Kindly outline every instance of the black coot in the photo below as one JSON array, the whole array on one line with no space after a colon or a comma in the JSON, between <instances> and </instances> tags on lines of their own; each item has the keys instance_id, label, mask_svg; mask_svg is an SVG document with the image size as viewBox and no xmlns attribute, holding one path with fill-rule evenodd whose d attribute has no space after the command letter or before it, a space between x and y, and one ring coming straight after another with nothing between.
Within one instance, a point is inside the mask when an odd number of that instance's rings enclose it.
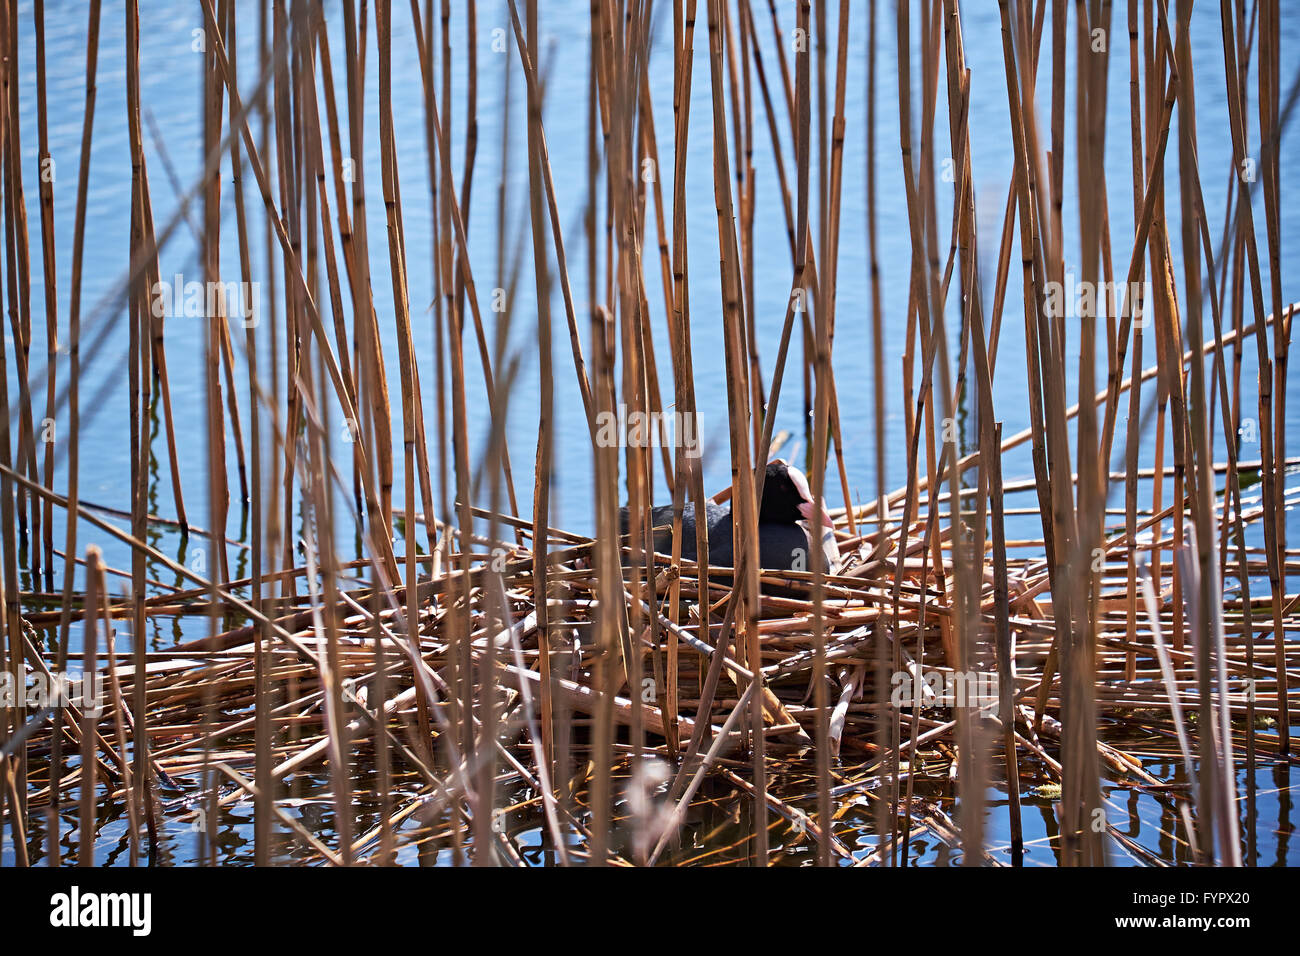
<instances>
[{"instance_id":1,"label":"black coot","mask_svg":"<svg viewBox=\"0 0 1300 956\"><path fill-rule=\"evenodd\" d=\"M799 469L780 459L768 463L758 518L759 558L761 568L772 570L811 570L810 541L807 528L813 517L814 502L807 479ZM706 502L706 524L710 565L734 567L731 503L721 504ZM654 547L657 552L669 553L671 549L672 505L653 508ZM696 512L693 502L684 504L682 519L682 559L696 561ZM620 532L627 533L627 510L620 509ZM822 524L827 528L833 528L833 524L823 511ZM834 556L834 549L830 547L828 556Z\"/></svg>"}]
</instances>

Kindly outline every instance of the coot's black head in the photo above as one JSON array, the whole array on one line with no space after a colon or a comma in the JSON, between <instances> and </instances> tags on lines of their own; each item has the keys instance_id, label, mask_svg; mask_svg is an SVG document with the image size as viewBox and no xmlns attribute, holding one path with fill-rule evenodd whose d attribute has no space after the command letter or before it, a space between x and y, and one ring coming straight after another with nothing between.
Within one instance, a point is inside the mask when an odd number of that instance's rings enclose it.
<instances>
[{"instance_id":1,"label":"coot's black head","mask_svg":"<svg viewBox=\"0 0 1300 956\"><path fill-rule=\"evenodd\" d=\"M801 470L780 459L774 459L767 466L759 515L759 523L793 524L799 521L812 519L814 501L807 478ZM823 508L822 523L828 527L834 527Z\"/></svg>"}]
</instances>

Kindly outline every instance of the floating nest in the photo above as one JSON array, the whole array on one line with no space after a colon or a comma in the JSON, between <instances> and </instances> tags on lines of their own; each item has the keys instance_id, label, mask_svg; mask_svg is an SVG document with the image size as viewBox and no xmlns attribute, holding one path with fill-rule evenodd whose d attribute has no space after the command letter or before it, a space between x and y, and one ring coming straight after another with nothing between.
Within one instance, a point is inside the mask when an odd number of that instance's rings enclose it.
<instances>
[{"instance_id":1,"label":"floating nest","mask_svg":"<svg viewBox=\"0 0 1300 956\"><path fill-rule=\"evenodd\" d=\"M260 781L271 781L267 803L306 857L336 862L384 860L403 842L396 834L409 817L425 821L410 841L476 839L475 814L501 818L529 804L542 811L543 842L570 861L598 852L617 862L656 861L694 806L716 800L716 789L753 799L762 787L766 811L792 835L847 863L880 863L919 832L958 850L959 830L924 784L996 766L1009 795L1060 800L1062 695L1051 594L1042 558L1007 560L1004 612L992 570L978 573L967 646L958 646L952 535L926 538L924 522L863 535L872 515L864 509L853 522L836 513L836 573L761 571L761 603L752 622L733 619L730 575L711 568L706 593L696 564L635 554L624 539L622 588L601 588L590 538L555 532L551 543L544 614L536 599L533 555L521 541L476 539L470 552L420 557L418 595L375 586L365 561L332 569L337 599L330 603L304 568L278 577L281 596L263 603L264 621L223 617L231 608L199 590L146 599L148 617L208 615L214 634L145 655L142 726L148 730L148 788L132 785L139 675L130 654L117 655L95 614L85 626L107 686L98 718L77 705L65 708L61 802L79 794L84 766L95 765L97 812L190 826L222 808L258 799ZM1168 579L1153 581L1147 608L1131 585L1128 544L1114 538L1100 572L1093 691L1099 727L1141 728L1145 757L1159 751L1176 767L1203 717L1189 623ZM1223 647L1210 714L1225 706L1233 755L1284 759L1272 730L1281 715L1270 602L1227 595L1223 604ZM307 831L293 814L295 779L327 780L318 801L340 812L366 778L377 822L362 834L339 824L334 843ZM815 823L819 772L834 805L863 800L879 818L876 848L864 851ZM1187 778L1157 779L1137 757L1100 735L1095 741L1099 764L1113 779L1186 805ZM50 804L50 721L31 740L30 808ZM55 656L39 643L59 611L28 614L30 673L53 669ZM494 824L489 836L504 861L525 862L509 828ZM998 664L999 617L1005 620L1011 674ZM1295 675L1300 647L1286 642L1285 670ZM977 748L987 765L962 764L961 747ZM133 608L104 603L117 628ZM1295 599L1285 608L1284 629L1300 627ZM1250 554L1249 575L1267 574L1262 558ZM595 804L613 796L612 815L602 819ZM755 751L772 781L755 781ZM248 581L236 582L225 593L246 593ZM1003 759L1013 730L1014 760ZM1160 862L1134 843L1135 856ZM1014 542L1032 553L1042 542Z\"/></svg>"}]
</instances>

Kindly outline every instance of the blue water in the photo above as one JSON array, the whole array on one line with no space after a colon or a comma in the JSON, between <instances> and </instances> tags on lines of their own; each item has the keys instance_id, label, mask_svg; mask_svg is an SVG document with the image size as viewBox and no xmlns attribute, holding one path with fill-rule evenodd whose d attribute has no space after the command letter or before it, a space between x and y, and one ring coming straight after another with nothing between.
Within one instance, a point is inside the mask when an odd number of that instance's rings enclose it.
<instances>
[{"instance_id":1,"label":"blue water","mask_svg":"<svg viewBox=\"0 0 1300 956\"><path fill-rule=\"evenodd\" d=\"M885 324L886 434L875 435L866 238L865 137L866 7L852 7L834 363L847 469L854 494L865 501L875 493L875 445L885 444L889 487L906 480L901 369L910 256L898 135L893 5L880 9L877 73L878 221ZM103 11L83 293L84 336L88 341L105 323L114 326L101 349L83 356L83 404L109 382L101 401L83 410L81 492L88 501L116 504L128 500L124 314L118 289L128 263L130 173L125 101L123 8L110 1ZM707 39L702 20L697 35L687 179L693 343L707 488L729 484L717 234L713 197ZM179 205L162 160L164 152L184 190L196 180L201 158L200 55L190 50L201 9L146 1L142 6L141 70L146 150L156 224L168 223ZM587 3L552 0L541 12L543 64L549 66L545 121L580 328L587 333L584 235ZM394 105L415 342L431 430L433 409L432 242L421 85L409 14L397 4L393 45ZM970 128L986 305L992 301L993 270L1012 163L997 9L991 2L963 7L972 92ZM81 4L48 4L46 36L61 334L65 338L78 157L84 104L85 18ZM509 26L505 3L479 3L479 142L468 228L472 264L487 320L496 273L496 189L499 178L503 55L492 51L492 28ZM770 381L792 270L765 119L755 102L755 314L765 384ZM579 532L592 528L589 442L571 361L557 282L552 295L557 393L553 523ZM1212 236L1221 230L1230 160L1217 9L1202 3L1192 18L1200 164ZM204 525L205 457L202 450L202 331L199 319L170 318L165 333L181 449L181 482L195 522ZM523 355L506 425L522 511L529 512L538 380L530 242L525 242L510 343ZM1116 275L1126 271L1133 228L1129 147L1127 36L1111 55L1106 167ZM378 58L368 56L365 175L373 284L392 384L399 381L378 158ZM995 383L995 410L1008 436L1028 426L1019 277L1011 276ZM649 68L664 177L671 178L671 16L659 10ZM508 249L527 226L524 85L513 76ZM33 249L39 249L35 81L21 88L25 184ZM647 236L645 276L665 400L671 402L671 375L652 220ZM473 338L467 342L471 451L476 460L489 428ZM1066 119L1065 224L1067 267L1077 263L1077 203L1072 119ZM199 278L194 237L184 224L160 256L161 276ZM463 152L464 55L454 42L453 162L458 183ZM1291 227L1282 234L1282 300L1300 299L1300 246ZM239 61L245 90L256 85L256 5L239 22ZM801 376L787 375L776 427L803 436ZM1168 213L1176 268L1180 275L1175 116L1170 136ZM33 281L33 378L43 369L43 288ZM1282 141L1280 177L1284 197L1300 183L1292 129ZM238 278L238 252L232 211L223 218L223 273ZM32 71L34 44L31 4L20 5L20 64ZM342 83L341 13L326 4L338 84ZM173 517L164 445L159 444L158 510ZM765 11L757 19L770 83L776 75L776 55ZM255 273L267 298L263 231L252 218ZM1300 10L1283 9L1281 46L1300 40ZM945 256L952 190L940 188L940 253ZM1031 474L1027 446L1007 457L1007 478ZM935 152L940 161L948 155L947 120L940 97ZM946 320L956 358L958 284L954 278ZM1246 348L1244 409L1253 409L1253 348ZM1300 415L1288 415L1288 447L1300 448ZM1288 381L1289 406L1300 405L1300 378ZM773 85L779 123L786 134L783 98ZM232 203L228 164L222 196L227 211ZM795 336L789 363L801 363L801 341ZM251 212L258 202L250 174L246 200ZM1262 206L1257 204L1260 243L1264 241ZM781 142L791 168L789 136ZM110 562L124 552L110 544ZM229 531L238 534L236 506ZM259 322L264 344L270 323Z\"/></svg>"}]
</instances>

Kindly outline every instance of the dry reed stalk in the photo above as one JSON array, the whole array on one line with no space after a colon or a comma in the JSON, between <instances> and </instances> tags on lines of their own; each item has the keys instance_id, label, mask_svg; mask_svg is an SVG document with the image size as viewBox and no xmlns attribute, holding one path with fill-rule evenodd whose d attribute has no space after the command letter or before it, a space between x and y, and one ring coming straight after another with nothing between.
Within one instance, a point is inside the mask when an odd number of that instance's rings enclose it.
<instances>
[{"instance_id":1,"label":"dry reed stalk","mask_svg":"<svg viewBox=\"0 0 1300 956\"><path fill-rule=\"evenodd\" d=\"M725 129L722 66L724 38L722 5L714 2L709 5L708 21L713 109L714 188L723 279L723 313L733 485L732 513L740 512L740 521L733 523L734 553L741 556L742 574L737 576L734 593L740 597L744 639L742 660L757 670L760 649L757 627L759 612L757 533L758 499L754 477L755 462L749 449L750 392L745 376L747 366L743 328L745 306L740 276L740 253L732 221L734 217ZM749 693L754 760L753 769L756 795L754 812L755 864L767 866L768 851L763 684L760 678L751 682ZM828 815L821 817L823 828L829 819Z\"/></svg>"},{"instance_id":2,"label":"dry reed stalk","mask_svg":"<svg viewBox=\"0 0 1300 956\"><path fill-rule=\"evenodd\" d=\"M120 764L122 771L122 787L125 792L125 801L127 806L128 834L130 849L129 859L132 866L140 865L139 811L131 778L130 766L124 759L127 749L126 727L128 710L125 698L122 692L117 667L117 654L114 641L115 629L111 626L108 605L109 596L102 561L89 569L88 573L97 576L97 589L101 596L101 615L105 623L106 663L112 699L115 738L118 754L123 755ZM58 800L56 796L51 799L51 807L57 807ZM133 735L133 747L139 745ZM57 794L57 790L52 790L52 794Z\"/></svg>"},{"instance_id":3,"label":"dry reed stalk","mask_svg":"<svg viewBox=\"0 0 1300 956\"><path fill-rule=\"evenodd\" d=\"M410 322L405 255L405 242L400 212L399 183L391 95L391 4L381 2L376 4L376 38L379 54L379 85L382 185L386 214L389 259L398 345L403 433L403 479L406 606L406 621L418 621L415 515L417 445L423 445L425 432L419 400L419 387ZM430 731L426 702L421 702L420 733L426 739ZM424 498L425 514L430 513L433 503L431 494ZM428 488L427 469L423 473L422 488ZM414 630L407 638L415 639Z\"/></svg>"},{"instance_id":4,"label":"dry reed stalk","mask_svg":"<svg viewBox=\"0 0 1300 956\"><path fill-rule=\"evenodd\" d=\"M1260 5L1258 44L1260 53L1257 73L1259 92L1260 161L1263 184L1271 294L1271 313L1282 315L1280 244L1281 214L1279 166L1281 134L1279 118L1279 6L1276 0L1265 0ZM1286 590L1281 568L1286 551L1285 474L1287 376L1291 322L1289 317L1275 324L1272 367L1274 378L1272 385L1274 434L1271 449L1275 472L1274 506L1275 522L1266 522L1266 528L1272 528L1281 592ZM1290 720L1289 708L1284 707L1279 729L1283 753L1289 753ZM1275 648L1281 653L1281 630L1276 611L1274 617ZM1286 700L1287 676L1279 671L1279 694Z\"/></svg>"},{"instance_id":5,"label":"dry reed stalk","mask_svg":"<svg viewBox=\"0 0 1300 956\"><path fill-rule=\"evenodd\" d=\"M212 312L205 310L203 355L206 418L208 526L212 531L211 545L217 549L212 561L213 586L229 578L223 534L227 523L228 494L226 480L225 430L221 410L222 403L220 369L221 356L219 327L224 322L223 307L219 301ZM205 179L203 190L203 229L199 242L201 270L206 289L220 283L220 184L219 169ZM197 827L198 854L202 865L216 866L217 782L208 745L202 752L204 798ZM206 52L201 62L201 95L203 123L203 149L205 154L219 147L222 109L220 82L212 52ZM203 696L202 720L206 738L216 714L215 687L207 687ZM209 592L208 636L212 637L221 631L221 610L214 590ZM143 649L143 626L133 632L136 646ZM132 563L143 565L143 554L135 551ZM137 657L137 673L143 669L144 661ZM138 681L134 683L138 694L144 682ZM143 625L143 613L139 614L136 624ZM137 538L143 538L142 529L134 532Z\"/></svg>"},{"instance_id":6,"label":"dry reed stalk","mask_svg":"<svg viewBox=\"0 0 1300 956\"><path fill-rule=\"evenodd\" d=\"M527 86L529 211L533 242L533 255L537 310L539 381L538 428L535 459L535 479L533 497L533 590L538 614L540 694L540 731L544 766L539 768L553 774L555 766L553 691L552 687L551 630L547 605L552 589L548 584L550 493L554 438L554 387L549 268L544 229L542 166L543 160L542 109L541 94L533 74L525 68L529 81ZM535 0L530 0L526 8L527 31L526 46L522 43L518 11L512 1L510 9L517 45L523 58L527 59L526 50L538 50L538 10ZM578 360L575 341L575 365Z\"/></svg>"},{"instance_id":7,"label":"dry reed stalk","mask_svg":"<svg viewBox=\"0 0 1300 956\"><path fill-rule=\"evenodd\" d=\"M998 558L1001 515L995 512L1001 508L1000 433L994 422L992 380L978 280L978 251L969 141L966 133L970 75L965 65L963 36L955 5L947 5L945 30L949 101L960 103L960 111L950 119L950 136L958 170L954 232L961 258L963 299L967 304L962 324L971 343L971 359L976 371L976 417L981 460L988 462L989 475L981 468L974 526L967 532L974 538L970 547L961 549L965 561L956 561L956 604L965 611L957 616L960 667L970 672L988 658L979 643L978 606L981 575L974 562L985 550L985 495L994 496L994 599L998 614L997 657L1003 680L1011 681L1009 635L1004 633L1003 616L1009 610L1005 602L1005 545ZM983 844L984 763L988 760L982 724L959 721L965 762L958 775L967 796L962 801L963 860L973 865ZM957 449L954 441L947 446L952 508L950 523L956 529L963 521L958 501ZM1010 798L1014 849L1020 845L1018 793ZM1007 747L1008 779L1017 779L1014 744ZM966 360L959 361L959 375L964 379ZM1002 713L1011 713L1009 705Z\"/></svg>"},{"instance_id":8,"label":"dry reed stalk","mask_svg":"<svg viewBox=\"0 0 1300 956\"><path fill-rule=\"evenodd\" d=\"M251 510L250 541L250 603L259 613L263 611L264 590L263 573L264 533L261 416L258 368L257 322L246 318L244 350L248 379L250 490L247 507ZM254 858L258 865L269 865L271 858L270 842L274 795L269 775L271 747L269 711L272 705L272 696L266 673L269 665L263 650L269 639L268 631L258 626L254 649L254 678L255 734L257 758L255 767ZM241 275L245 288L251 288L252 270L243 189L242 164L238 144L232 137L229 149ZM236 18L233 3L223 2L223 32L229 42L231 70L238 76L236 60ZM234 99L228 99L228 121L233 128L236 120ZM340 360L346 363L346 351L340 343Z\"/></svg>"},{"instance_id":9,"label":"dry reed stalk","mask_svg":"<svg viewBox=\"0 0 1300 956\"><path fill-rule=\"evenodd\" d=\"M41 226L41 243L46 321L47 369L45 423L53 421L56 392L55 368L58 354L57 275L54 246L54 218L52 160L49 150L45 54L45 27L44 4L38 0L33 9L35 29L38 136L39 195ZM43 536L39 543L33 539L33 550L40 550L33 562L33 574L38 576L43 564L47 586L53 588L53 506L47 501L42 516ZM53 488L54 449L52 441L44 441L44 482Z\"/></svg>"},{"instance_id":10,"label":"dry reed stalk","mask_svg":"<svg viewBox=\"0 0 1300 956\"><path fill-rule=\"evenodd\" d=\"M387 516L391 514L392 458L391 440L392 428L391 410L387 400L387 379L371 292L370 264L365 207L364 165L354 158L363 156L365 17L361 16L359 30L356 10L351 3L343 4L350 167L353 171L352 192L350 283L352 293L358 393L364 380L371 392L366 407L369 414L364 424L358 419L358 430L366 435L375 455L376 477L381 494L379 511L381 531L391 538L391 523ZM339 206L342 211L342 193L340 189Z\"/></svg>"},{"instance_id":11,"label":"dry reed stalk","mask_svg":"<svg viewBox=\"0 0 1300 956\"><path fill-rule=\"evenodd\" d=\"M1140 76L1137 44L1138 38L1137 0L1130 0L1128 7L1128 28L1129 34L1131 159L1133 183L1133 206L1135 219L1140 218L1145 185L1145 165L1142 144L1142 117ZM1135 543L1138 484L1137 465L1139 449L1139 425L1141 418L1141 388L1133 388L1130 392L1125 460L1125 525L1130 541ZM1137 549L1132 544L1128 551L1128 633L1131 641L1136 632L1138 594L1137 583ZM1143 322L1134 328L1132 367L1135 371L1142 366ZM1126 676L1132 676L1136 669L1136 646L1126 657ZM1111 375L1121 374L1117 362L1112 362ZM1142 309L1141 291L1133 308Z\"/></svg>"},{"instance_id":12,"label":"dry reed stalk","mask_svg":"<svg viewBox=\"0 0 1300 956\"><path fill-rule=\"evenodd\" d=\"M8 30L0 45L7 65L0 72L3 94L0 98L0 151L3 155L5 195L4 210L8 307L12 336L5 339L13 344L20 377L20 396L25 393L25 360L21 354L23 340L18 327L18 305L23 277L16 275L18 252L15 222L22 214L21 208L15 209L16 200L12 152L12 128L17 126L16 56L9 56L8 46L16 36L16 30ZM15 488L7 479L0 482L0 528L3 534L3 575L4 625L7 641L6 669L14 686L20 686L24 676L17 562L18 534L25 534L24 495L14 499ZM17 862L26 861L27 751L25 747L4 761L5 789L0 799L5 802ZM8 372L9 364L7 353L0 352L3 368L0 372L0 384L4 397L4 421L0 425L0 463L7 467L15 460L11 443ZM27 720L25 701L15 701L15 706L5 706L5 735L7 739L17 736ZM0 16L9 25L11 12L7 3L0 7ZM18 458L21 459L23 425L19 424Z\"/></svg>"},{"instance_id":13,"label":"dry reed stalk","mask_svg":"<svg viewBox=\"0 0 1300 956\"><path fill-rule=\"evenodd\" d=\"M935 484L934 430L932 394L932 378L936 355L944 342L935 310L939 308L936 270L924 268L926 219L933 184L932 175L926 174L934 98L928 93L932 88L927 70L923 84L922 162L920 183L912 159L910 35L910 12L900 5L897 14L897 42L899 69L899 134L912 252L911 292L907 349L904 359L905 394L910 402L912 393L913 339L912 317L916 317L924 356L922 378L907 424L908 439L907 482L892 592L895 631L897 624L908 535L919 490L918 457L922 428L926 430L927 488ZM890 781L891 828L897 828L899 795L897 766L891 763L886 770ZM895 709L888 752L895 755L901 752L899 716ZM929 532L938 515L932 504L923 540L927 552L938 545ZM895 640L893 671L900 668L899 647ZM923 52L933 48L934 34L922 43ZM943 386L945 401L950 401L951 387ZM891 833L892 845L897 846L897 833ZM947 361L940 363L946 376ZM923 18L923 37L928 33ZM940 564L936 551L936 571Z\"/></svg>"},{"instance_id":14,"label":"dry reed stalk","mask_svg":"<svg viewBox=\"0 0 1300 956\"><path fill-rule=\"evenodd\" d=\"M80 763L80 797L78 830L79 838L78 864L83 867L94 866L95 808L97 777L97 763L94 758L97 718L92 707L83 707L82 712ZM91 572L87 577L87 605L91 610L84 636L85 657L83 661L83 674L97 674L96 656L98 647L98 609L101 605L98 592L103 582L103 574ZM102 565L99 548L92 545L87 548L87 562L90 567L97 568ZM108 620L104 620L104 628L112 627ZM57 803L57 793L53 802Z\"/></svg>"},{"instance_id":15,"label":"dry reed stalk","mask_svg":"<svg viewBox=\"0 0 1300 956\"><path fill-rule=\"evenodd\" d=\"M6 102L7 123L4 133L4 150L6 245L9 285L8 307L17 378L19 406L17 415L18 435L15 457L34 480L38 478L29 367L31 336L30 299L31 295L29 234L23 185L20 110L20 59L16 44L18 34L17 4L10 3L1 11L11 39L5 50L7 68L4 72L3 90ZM16 506L19 533L23 547L27 547L29 526L31 533L33 571L39 571L40 511L36 500L31 500L30 525L28 519L28 496L20 490ZM20 787L20 803L25 800Z\"/></svg>"},{"instance_id":16,"label":"dry reed stalk","mask_svg":"<svg viewBox=\"0 0 1300 956\"><path fill-rule=\"evenodd\" d=\"M145 165L140 120L139 77L139 8L133 1L126 6L127 111L132 163L132 201L131 254L134 275L130 285L129 312L129 362L131 434L132 537L142 541L146 532L146 502L150 452L147 440L147 411L152 389L152 362L149 317L152 313L153 295L146 282L156 273L156 245L148 219ZM144 809L152 853L156 845L156 825L148 776L147 716L143 682L135 682L132 721L139 730L132 768L136 804ZM135 672L139 673L145 669L145 554L137 549L132 554L133 642Z\"/></svg>"},{"instance_id":17,"label":"dry reed stalk","mask_svg":"<svg viewBox=\"0 0 1300 956\"><path fill-rule=\"evenodd\" d=\"M1284 361L1285 353L1270 358L1266 336L1256 335L1259 372L1259 402L1262 473L1265 508L1274 511L1279 507L1277 491L1278 473L1273 461L1275 440L1272 423L1273 361ZM1290 721L1285 692L1287 676L1281 662L1284 658L1282 627L1282 584L1279 573L1280 535L1275 522L1265 521L1266 548L1269 554L1269 575L1273 606L1273 628L1276 659L1278 663L1277 681L1284 702L1278 728L1283 754L1289 753ZM1230 4L1224 3L1220 6L1229 117L1233 143L1234 169L1242 171L1246 155L1245 132L1246 126L1238 82L1244 86L1244 76L1238 81L1237 65L1232 55L1234 31L1233 14ZM1251 297L1258 323L1265 313L1252 210L1245 183L1239 176L1238 188L1241 198L1237 207L1241 215L1250 277ZM1268 82L1267 71L1260 67L1260 82L1262 89ZM1266 113L1265 98L1262 94L1260 108L1262 118ZM1273 315L1279 316L1279 308L1275 307ZM1275 340L1281 340L1275 328Z\"/></svg>"},{"instance_id":18,"label":"dry reed stalk","mask_svg":"<svg viewBox=\"0 0 1300 956\"><path fill-rule=\"evenodd\" d=\"M100 0L92 0L88 13L85 93L72 256L72 273L69 300L68 352L69 356L67 489L65 555L75 555L77 546L80 428L80 314L83 262L86 228L86 211L96 92L100 14ZM75 585L75 563L65 562L58 640L57 670L64 670L70 640L71 600ZM60 791L59 778L62 772L62 734L55 733L52 740L51 773L52 789L56 794ZM55 810L51 813L49 828L52 839L56 841L61 828ZM56 709L54 727L62 724L62 707ZM58 865L58 853L49 853L50 865Z\"/></svg>"},{"instance_id":19,"label":"dry reed stalk","mask_svg":"<svg viewBox=\"0 0 1300 956\"><path fill-rule=\"evenodd\" d=\"M319 560L319 590L314 596L313 604L323 605L316 627L318 642L323 638L326 649L322 681L325 685L325 720L331 745L329 758L331 782L342 865L351 865L352 816L350 738L345 729L346 717L340 650L340 632L336 602L327 601L338 594L337 558L332 544L335 539L331 497L333 483L322 479L327 473L326 463L332 461L330 443L331 428L327 406L316 401L310 381L304 391L313 397L309 404L308 437L310 470L304 479L304 497L310 496L314 540L306 549L309 590L316 587L316 565ZM409 556L415 553L413 541L407 539L408 581L413 580L414 572ZM319 359L315 381L324 382L323 360ZM407 499L413 497L408 474ZM416 590L408 584L408 594Z\"/></svg>"}]
</instances>

